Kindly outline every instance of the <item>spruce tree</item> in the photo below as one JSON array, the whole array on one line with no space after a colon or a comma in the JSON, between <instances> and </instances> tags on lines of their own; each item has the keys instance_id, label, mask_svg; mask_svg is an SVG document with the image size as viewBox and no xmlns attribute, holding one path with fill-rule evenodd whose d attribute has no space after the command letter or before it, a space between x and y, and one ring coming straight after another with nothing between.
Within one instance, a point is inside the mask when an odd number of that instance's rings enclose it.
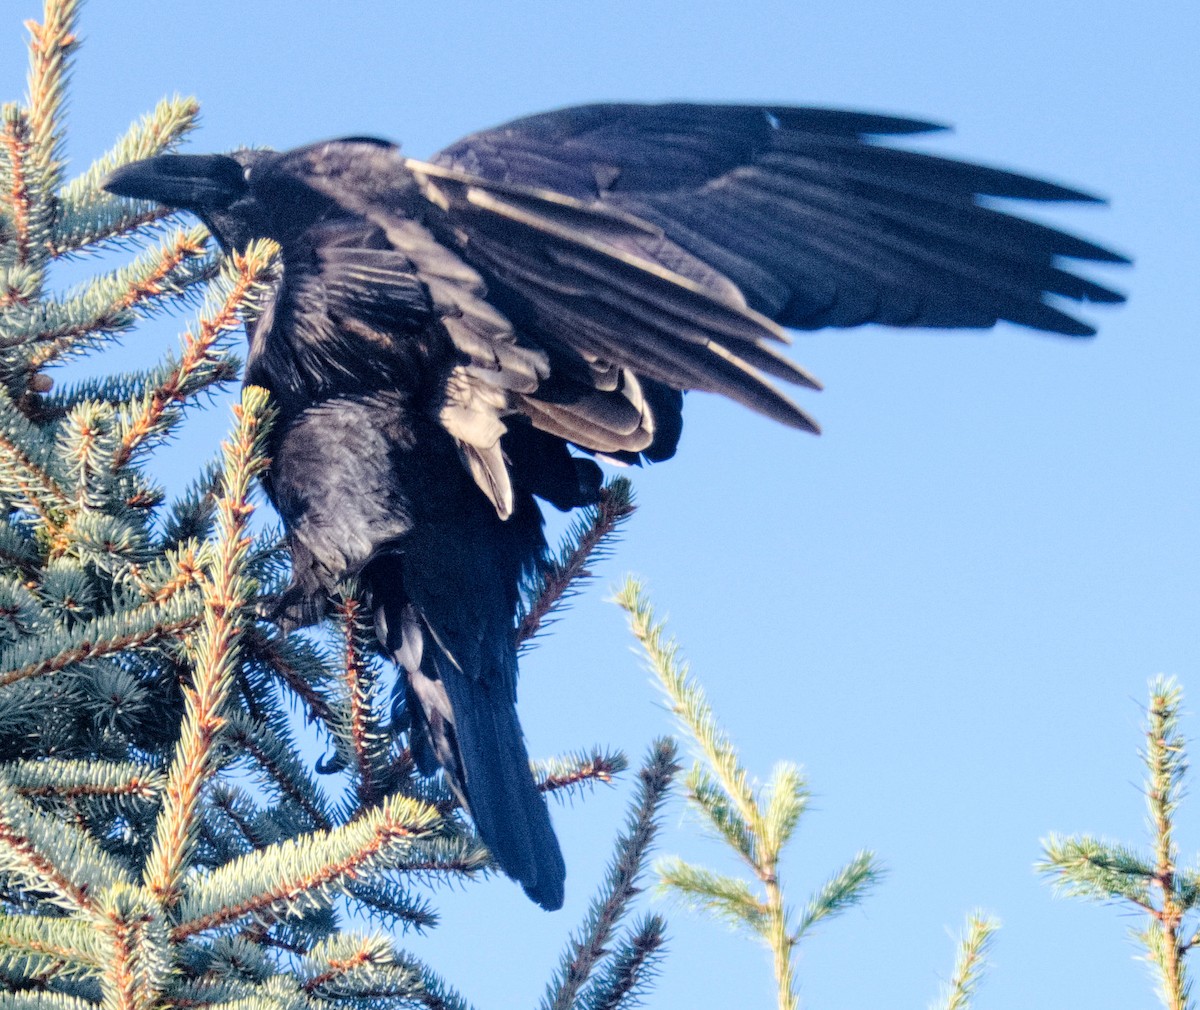
<instances>
[{"instance_id":1,"label":"spruce tree","mask_svg":"<svg viewBox=\"0 0 1200 1010\"><path fill-rule=\"evenodd\" d=\"M428 882L452 877L468 882L490 872L491 860L441 781L419 778L390 704L391 682L354 585L345 585L323 630L285 636L259 616L256 600L280 591L287 571L278 528L255 512L271 410L264 390L248 387L235 407L229 437L184 495L170 501L154 476L157 457L191 412L238 379L241 330L273 276L275 250L266 242L222 259L200 228L182 226L157 208L110 198L97 185L116 166L171 149L195 125L198 109L191 99L165 100L83 173L68 180L63 152L65 95L76 40L79 0L46 0L43 23L31 25L29 90L24 102L4 106L0 131L0 833L0 1005L143 1010L159 1006L320 1007L465 1006L460 996L366 921L428 929L437 922ZM621 930L674 768L674 746L663 740L649 749L628 823L589 917L569 943L545 1005L616 1007L638 996L663 943L663 922L653 915ZM528 590L519 636L530 639L587 574L587 565L632 510L627 483L617 481L569 534L560 557ZM74 383L64 365L80 355L100 355L153 313L185 311L202 305L175 353L143 369ZM541 764L543 788L558 793L620 773L625 757L595 749ZM49 274L56 261L86 253L101 269L73 288L56 291ZM312 768L298 747L292 709L299 709L327 746L329 758Z\"/></svg>"}]
</instances>

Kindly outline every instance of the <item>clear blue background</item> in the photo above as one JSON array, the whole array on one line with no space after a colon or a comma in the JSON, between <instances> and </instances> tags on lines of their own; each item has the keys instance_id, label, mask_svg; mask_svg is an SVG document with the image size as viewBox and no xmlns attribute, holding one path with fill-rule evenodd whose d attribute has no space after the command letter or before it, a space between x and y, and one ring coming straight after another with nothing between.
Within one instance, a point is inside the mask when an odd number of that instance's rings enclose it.
<instances>
[{"instance_id":1,"label":"clear blue background","mask_svg":"<svg viewBox=\"0 0 1200 1010\"><path fill-rule=\"evenodd\" d=\"M810 439L710 397L692 396L679 458L635 475L642 509L595 587L524 665L521 713L534 754L548 755L597 740L638 753L670 724L604 591L627 569L643 574L751 767L764 776L780 757L804 763L817 797L783 872L795 903L861 846L875 849L891 872L862 908L826 926L799 954L802 999L813 1009L927 1005L952 964L951 932L979 905L1005 922L978 1008L1156 1006L1125 930L1140 923L1129 914L1055 899L1031 869L1047 832L1091 831L1134 842L1146 836L1136 753L1146 680L1159 671L1178 673L1199 697L1197 409L1200 222L1196 5L1185 2L937 2L552 2L324 3L96 0L86 7L71 110L73 168L81 169L165 93L195 94L205 113L191 150L218 150L249 142L283 148L332 135L372 133L398 139L420 157L472 130L544 108L601 99L789 102L895 112L957 124L959 132L923 142L935 150L1047 175L1111 197L1113 206L1039 213L1137 257L1135 269L1092 271L1130 294L1127 308L1091 312L1100 337L1076 342L1000 327L994 333L855 331L799 335L795 353L828 387L804 399L827 433ZM543 914L504 879L436 896L446 914L437 932L404 941L483 1007L532 1005L594 889L631 789L627 783L555 813L570 865L567 909ZM671 911L671 952L650 1006L767 1007L774 1001L766 954L720 927ZM32 0L5 0L0 46L0 94L16 98L24 84L22 19L40 13ZM675 804L661 850L721 861ZM219 410L176 449L177 483L218 438L228 416ZM1180 813L1184 856L1200 847L1200 798ZM134 352L156 359L173 337L136 336Z\"/></svg>"}]
</instances>

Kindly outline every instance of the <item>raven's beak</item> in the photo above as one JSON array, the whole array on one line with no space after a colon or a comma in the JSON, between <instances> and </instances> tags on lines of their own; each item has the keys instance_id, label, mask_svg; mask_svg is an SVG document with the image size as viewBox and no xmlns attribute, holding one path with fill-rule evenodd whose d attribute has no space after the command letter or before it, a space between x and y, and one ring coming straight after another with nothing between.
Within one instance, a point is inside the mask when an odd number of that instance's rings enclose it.
<instances>
[{"instance_id":1,"label":"raven's beak","mask_svg":"<svg viewBox=\"0 0 1200 1010\"><path fill-rule=\"evenodd\" d=\"M242 166L232 158L220 155L161 155L121 167L109 174L101 183L102 188L117 196L156 201L171 207L194 209L224 209L244 195L247 189Z\"/></svg>"}]
</instances>

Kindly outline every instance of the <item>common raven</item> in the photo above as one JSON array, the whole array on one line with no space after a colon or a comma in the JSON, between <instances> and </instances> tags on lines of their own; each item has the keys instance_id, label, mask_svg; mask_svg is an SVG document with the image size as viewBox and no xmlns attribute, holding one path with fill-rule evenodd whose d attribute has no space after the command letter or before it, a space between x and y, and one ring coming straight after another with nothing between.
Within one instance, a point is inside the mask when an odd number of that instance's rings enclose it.
<instances>
[{"instance_id":1,"label":"common raven","mask_svg":"<svg viewBox=\"0 0 1200 1010\"><path fill-rule=\"evenodd\" d=\"M294 574L280 611L286 624L319 618L335 582L356 575L370 591L380 642L404 672L414 753L423 772L440 766L501 868L546 909L562 905L565 869L544 801L536 790L515 709L514 616L522 574L546 562L538 497L564 510L597 501L602 475L593 457L629 462L670 458L680 437L682 390L718 392L787 425L816 432L810 416L769 380L816 388L817 382L780 352L785 327L808 329L878 323L900 326L987 327L1001 320L1075 337L1095 331L1059 308L1062 298L1118 303L1120 294L1062 269L1062 259L1122 262L1116 254L1063 232L1004 213L980 197L1074 202L1093 198L1048 182L880 144L874 139L937 129L929 123L862 113L776 106L598 104L535 115L469 136L424 163L407 158L391 143L355 136L285 151L241 150L227 156L160 156L119 168L104 183L112 194L157 201L198 214L226 252L267 236L282 246L282 274L270 304L250 330L246 381L268 387L278 408L267 489L288 530Z\"/></svg>"}]
</instances>

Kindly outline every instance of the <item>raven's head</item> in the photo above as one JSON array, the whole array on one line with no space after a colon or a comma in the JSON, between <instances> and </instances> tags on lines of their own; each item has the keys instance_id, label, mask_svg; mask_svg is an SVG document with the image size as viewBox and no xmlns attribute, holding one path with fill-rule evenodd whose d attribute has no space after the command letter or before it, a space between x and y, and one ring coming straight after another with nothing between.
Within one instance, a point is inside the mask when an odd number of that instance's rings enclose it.
<instances>
[{"instance_id":1,"label":"raven's head","mask_svg":"<svg viewBox=\"0 0 1200 1010\"><path fill-rule=\"evenodd\" d=\"M115 195L138 199L152 200L170 207L189 211L200 217L226 252L244 248L252 239L271 236L274 229L261 202L255 199L249 183L250 170L275 153L265 150L239 150L230 155L183 155L167 154L131 163L112 172L102 181L102 188Z\"/></svg>"}]
</instances>

